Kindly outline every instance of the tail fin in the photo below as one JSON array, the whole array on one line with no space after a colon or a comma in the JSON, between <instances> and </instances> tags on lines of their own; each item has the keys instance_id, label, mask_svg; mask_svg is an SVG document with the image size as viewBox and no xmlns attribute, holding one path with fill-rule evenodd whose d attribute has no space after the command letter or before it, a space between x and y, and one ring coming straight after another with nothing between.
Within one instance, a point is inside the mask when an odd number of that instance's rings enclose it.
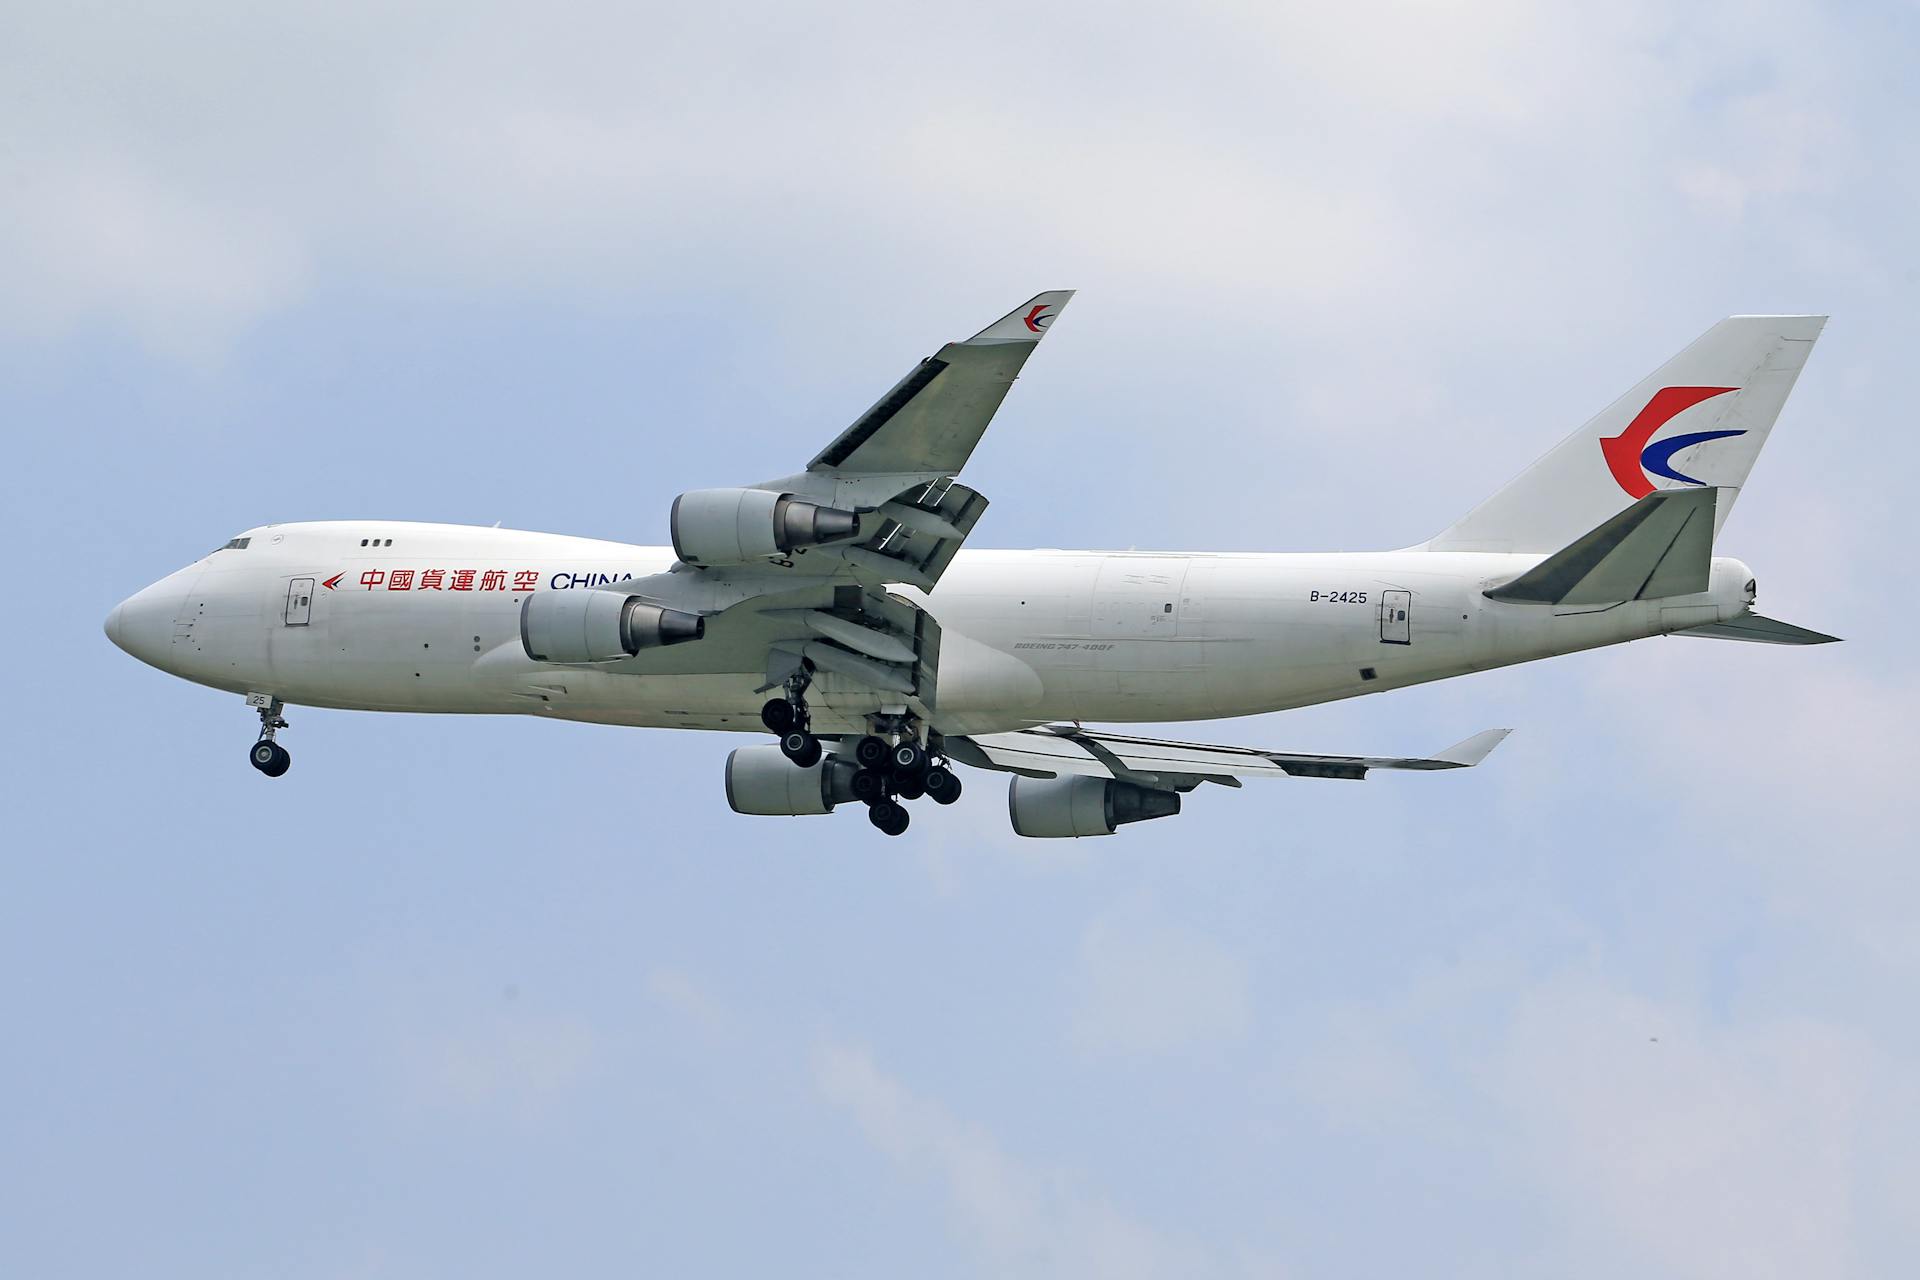
<instances>
[{"instance_id":1,"label":"tail fin","mask_svg":"<svg viewBox=\"0 0 1920 1280\"><path fill-rule=\"evenodd\" d=\"M1702 486L1720 488L1713 530L1716 537L1825 322L1825 316L1736 316L1723 320L1500 490L1425 546L1438 551L1549 552L1561 548L1652 492Z\"/></svg>"}]
</instances>

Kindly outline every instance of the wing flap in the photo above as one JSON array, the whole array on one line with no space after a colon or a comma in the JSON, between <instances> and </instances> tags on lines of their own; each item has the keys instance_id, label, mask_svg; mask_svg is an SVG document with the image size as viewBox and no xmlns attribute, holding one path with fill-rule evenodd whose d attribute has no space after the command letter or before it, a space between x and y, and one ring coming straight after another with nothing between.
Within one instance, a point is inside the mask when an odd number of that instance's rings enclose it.
<instances>
[{"instance_id":1,"label":"wing flap","mask_svg":"<svg viewBox=\"0 0 1920 1280\"><path fill-rule=\"evenodd\" d=\"M896 581L931 591L989 505L987 499L976 491L949 479L925 484L882 504L877 511L882 518L875 534L856 545L822 549L824 554L838 555L862 579L875 587Z\"/></svg>"}]
</instances>

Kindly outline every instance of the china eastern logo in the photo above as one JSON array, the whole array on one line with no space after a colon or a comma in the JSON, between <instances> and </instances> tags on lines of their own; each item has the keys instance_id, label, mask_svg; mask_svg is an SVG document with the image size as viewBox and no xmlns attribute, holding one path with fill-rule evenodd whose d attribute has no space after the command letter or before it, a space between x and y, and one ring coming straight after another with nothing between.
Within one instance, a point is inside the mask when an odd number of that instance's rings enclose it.
<instances>
[{"instance_id":1,"label":"china eastern logo","mask_svg":"<svg viewBox=\"0 0 1920 1280\"><path fill-rule=\"evenodd\" d=\"M1652 437L1672 418L1701 402L1739 389L1730 387L1669 387L1658 390L1622 433L1599 441L1607 464L1615 480L1628 495L1638 500L1655 491L1652 477L1657 476L1700 487L1704 482L1673 469L1673 456L1687 448L1713 440L1744 435L1746 430L1716 430L1675 435L1653 442Z\"/></svg>"}]
</instances>

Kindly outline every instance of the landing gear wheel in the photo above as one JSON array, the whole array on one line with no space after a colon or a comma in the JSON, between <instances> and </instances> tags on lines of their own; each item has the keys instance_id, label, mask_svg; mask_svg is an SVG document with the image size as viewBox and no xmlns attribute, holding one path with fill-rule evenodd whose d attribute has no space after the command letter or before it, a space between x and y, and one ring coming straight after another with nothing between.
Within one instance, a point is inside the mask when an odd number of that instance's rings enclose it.
<instances>
[{"instance_id":1,"label":"landing gear wheel","mask_svg":"<svg viewBox=\"0 0 1920 1280\"><path fill-rule=\"evenodd\" d=\"M927 795L940 805L951 805L961 796L962 785L958 776L944 766L935 766L929 769L923 783Z\"/></svg>"},{"instance_id":2,"label":"landing gear wheel","mask_svg":"<svg viewBox=\"0 0 1920 1280\"><path fill-rule=\"evenodd\" d=\"M915 800L926 794L926 789L924 779L910 775L897 780L895 788L897 796L903 800Z\"/></svg>"},{"instance_id":3,"label":"landing gear wheel","mask_svg":"<svg viewBox=\"0 0 1920 1280\"><path fill-rule=\"evenodd\" d=\"M277 731L288 727L288 722L281 716L285 705L278 697L264 693L247 693L247 705L257 711L260 724L259 736L249 752L249 763L267 777L279 777L286 773L290 765L290 754L274 741Z\"/></svg>"},{"instance_id":4,"label":"landing gear wheel","mask_svg":"<svg viewBox=\"0 0 1920 1280\"><path fill-rule=\"evenodd\" d=\"M885 801L885 780L883 775L877 771L869 769L861 769L853 775L849 785L853 798L870 806Z\"/></svg>"},{"instance_id":5,"label":"landing gear wheel","mask_svg":"<svg viewBox=\"0 0 1920 1280\"><path fill-rule=\"evenodd\" d=\"M795 729L783 734L779 748L788 759L801 768L807 768L819 762L822 756L822 747L817 737L807 731Z\"/></svg>"},{"instance_id":6,"label":"landing gear wheel","mask_svg":"<svg viewBox=\"0 0 1920 1280\"><path fill-rule=\"evenodd\" d=\"M273 741L263 739L255 743L249 754L250 762L255 768L268 777L279 777L286 773L290 766L290 756L288 752Z\"/></svg>"},{"instance_id":7,"label":"landing gear wheel","mask_svg":"<svg viewBox=\"0 0 1920 1280\"><path fill-rule=\"evenodd\" d=\"M876 736L867 735L860 738L854 745L853 752L854 761L863 768L877 770L886 767L890 748L884 740Z\"/></svg>"},{"instance_id":8,"label":"landing gear wheel","mask_svg":"<svg viewBox=\"0 0 1920 1280\"><path fill-rule=\"evenodd\" d=\"M890 836L897 836L905 833L910 821L909 814L903 807L891 801L884 801L869 808L869 819L875 827Z\"/></svg>"},{"instance_id":9,"label":"landing gear wheel","mask_svg":"<svg viewBox=\"0 0 1920 1280\"><path fill-rule=\"evenodd\" d=\"M903 741L892 748L889 757L889 764L896 777L917 779L927 769L928 759L926 751L917 742Z\"/></svg>"},{"instance_id":10,"label":"landing gear wheel","mask_svg":"<svg viewBox=\"0 0 1920 1280\"><path fill-rule=\"evenodd\" d=\"M797 727L798 714L793 704L784 698L769 699L763 706L760 713L763 724L769 731L782 736Z\"/></svg>"}]
</instances>

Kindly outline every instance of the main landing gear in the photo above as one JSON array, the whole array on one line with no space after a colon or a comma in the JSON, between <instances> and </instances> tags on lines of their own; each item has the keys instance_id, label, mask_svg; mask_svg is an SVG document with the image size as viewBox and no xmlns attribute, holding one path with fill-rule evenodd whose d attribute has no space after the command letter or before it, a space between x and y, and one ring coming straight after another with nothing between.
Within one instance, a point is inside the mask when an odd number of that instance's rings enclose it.
<instances>
[{"instance_id":1,"label":"main landing gear","mask_svg":"<svg viewBox=\"0 0 1920 1280\"><path fill-rule=\"evenodd\" d=\"M791 761L801 768L810 767L821 759L823 750L818 738L810 731L810 718L804 695L810 681L810 672L803 666L785 681L784 697L769 700L762 706L761 717L764 725L779 737L781 751Z\"/></svg>"},{"instance_id":2,"label":"main landing gear","mask_svg":"<svg viewBox=\"0 0 1920 1280\"><path fill-rule=\"evenodd\" d=\"M267 695L250 694L247 699L249 705L257 709L261 723L260 736L249 752L249 762L259 771L269 777L279 777L286 773L290 765L290 754L275 741L276 730L288 728L288 723L281 715L284 705L278 698Z\"/></svg>"},{"instance_id":3,"label":"main landing gear","mask_svg":"<svg viewBox=\"0 0 1920 1280\"><path fill-rule=\"evenodd\" d=\"M959 778L943 763L935 763L904 716L890 727L897 741L871 733L856 740L845 755L858 767L849 784L853 798L867 805L869 819L877 829L893 837L905 833L911 817L900 801L929 797L942 806L957 802L963 789ZM805 664L784 682L784 696L767 700L760 712L764 726L779 737L781 752L797 766L807 769L822 760L823 746L811 729L805 694L812 674Z\"/></svg>"},{"instance_id":4,"label":"main landing gear","mask_svg":"<svg viewBox=\"0 0 1920 1280\"><path fill-rule=\"evenodd\" d=\"M877 735L865 735L854 743L850 753L859 770L850 782L854 798L868 803L871 824L886 834L896 836L907 830L910 815L900 801L929 797L942 806L958 801L962 788L959 778L944 764L933 762L926 749L914 738L904 738L894 744Z\"/></svg>"},{"instance_id":5,"label":"main landing gear","mask_svg":"<svg viewBox=\"0 0 1920 1280\"><path fill-rule=\"evenodd\" d=\"M925 748L911 737L892 744L880 736L868 734L855 741L849 754L858 768L850 783L854 798L869 805L869 819L876 828L893 837L904 833L909 824L909 813L900 802L929 797L942 806L957 802L962 790L959 778L944 764L934 763Z\"/></svg>"}]
</instances>

